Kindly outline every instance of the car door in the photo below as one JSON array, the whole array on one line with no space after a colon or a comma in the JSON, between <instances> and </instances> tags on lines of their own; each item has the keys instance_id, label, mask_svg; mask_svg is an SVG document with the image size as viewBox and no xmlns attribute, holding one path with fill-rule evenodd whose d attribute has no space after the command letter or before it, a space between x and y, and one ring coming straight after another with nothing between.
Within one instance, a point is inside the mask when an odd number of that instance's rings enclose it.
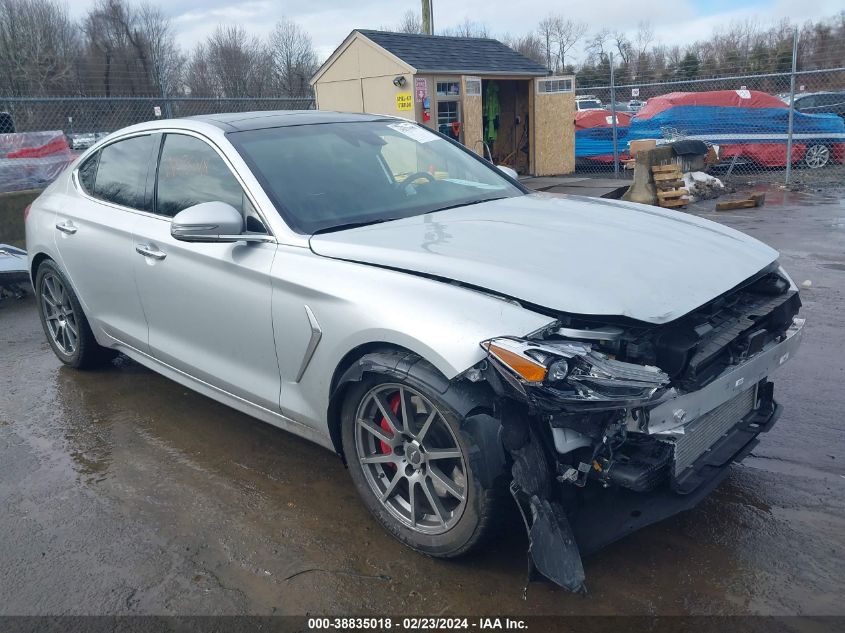
<instances>
[{"instance_id":1,"label":"car door","mask_svg":"<svg viewBox=\"0 0 845 633\"><path fill-rule=\"evenodd\" d=\"M95 328L100 327L109 335L142 351L147 351L147 325L135 285L133 266L134 258L133 227L146 209L146 186L148 171L154 157L153 152L158 135L147 133L118 140L105 146L82 163L72 176L75 193L62 199L65 203L56 210L56 244L63 269L70 279L86 310L86 315Z\"/></svg>"},{"instance_id":2,"label":"car door","mask_svg":"<svg viewBox=\"0 0 845 633\"><path fill-rule=\"evenodd\" d=\"M199 243L179 241L170 235L171 218L183 209L202 202L219 201L229 203L244 214L246 227L255 232L266 231L253 204L221 153L204 138L184 133L167 133L162 140L156 171L152 178L154 214L142 218L135 224L135 278L149 328L149 348L152 356L168 365L228 392L274 410L278 410L280 380L272 327L270 270L276 251L276 243Z\"/></svg>"}]
</instances>

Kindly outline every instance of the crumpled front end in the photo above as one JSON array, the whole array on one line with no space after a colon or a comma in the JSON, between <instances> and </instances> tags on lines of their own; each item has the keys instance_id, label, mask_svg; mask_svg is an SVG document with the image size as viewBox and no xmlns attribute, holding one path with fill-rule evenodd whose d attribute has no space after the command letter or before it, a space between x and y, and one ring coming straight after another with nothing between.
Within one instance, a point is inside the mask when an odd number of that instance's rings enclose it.
<instances>
[{"instance_id":1,"label":"crumpled front end","mask_svg":"<svg viewBox=\"0 0 845 633\"><path fill-rule=\"evenodd\" d=\"M531 543L531 557L538 571L570 590L582 590L585 584L580 555L591 553L639 528L692 507L722 480L729 464L745 457L757 442L757 435L770 429L779 413L769 376L797 351L804 322L796 317L801 304L797 289L783 270L773 266L677 321L657 326L628 320L563 315L551 326L524 338L502 337L481 342L488 358L477 368L498 396L503 443L513 459L512 491L526 521Z\"/></svg>"}]
</instances>

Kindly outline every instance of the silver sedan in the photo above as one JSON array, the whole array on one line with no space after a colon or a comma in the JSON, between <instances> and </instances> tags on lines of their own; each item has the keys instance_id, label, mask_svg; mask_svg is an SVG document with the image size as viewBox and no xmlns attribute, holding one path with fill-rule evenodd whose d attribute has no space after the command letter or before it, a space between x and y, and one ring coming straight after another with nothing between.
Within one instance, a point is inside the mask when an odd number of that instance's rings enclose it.
<instances>
[{"instance_id":1,"label":"silver sedan","mask_svg":"<svg viewBox=\"0 0 845 633\"><path fill-rule=\"evenodd\" d=\"M619 202L529 193L507 170L496 168L456 143L422 126L390 117L316 112L258 112L150 122L118 131L91 147L31 205L26 222L29 267L47 340L62 363L82 369L108 361L118 352L200 393L329 448L342 456L365 505L391 534L417 551L440 557L457 557L481 543L512 503L524 514L534 563L542 574L575 591L584 586L580 556L641 527L692 506L718 484L732 461L742 458L778 417L769 375L795 351L801 338L798 290L777 262L777 252L747 236L705 220L662 209Z\"/></svg>"}]
</instances>

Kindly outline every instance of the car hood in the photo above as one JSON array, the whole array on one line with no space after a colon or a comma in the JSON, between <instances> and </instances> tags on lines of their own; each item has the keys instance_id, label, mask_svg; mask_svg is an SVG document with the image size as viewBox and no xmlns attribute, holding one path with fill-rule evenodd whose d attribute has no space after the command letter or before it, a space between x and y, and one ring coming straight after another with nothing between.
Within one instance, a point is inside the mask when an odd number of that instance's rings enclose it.
<instances>
[{"instance_id":1,"label":"car hood","mask_svg":"<svg viewBox=\"0 0 845 633\"><path fill-rule=\"evenodd\" d=\"M711 221L656 207L609 200L546 194L532 194L451 209L375 225L311 236L311 250L322 256L392 268L457 281L557 311L583 315L622 316L657 324L672 321L736 286L776 260L779 253L755 239Z\"/></svg>"}]
</instances>

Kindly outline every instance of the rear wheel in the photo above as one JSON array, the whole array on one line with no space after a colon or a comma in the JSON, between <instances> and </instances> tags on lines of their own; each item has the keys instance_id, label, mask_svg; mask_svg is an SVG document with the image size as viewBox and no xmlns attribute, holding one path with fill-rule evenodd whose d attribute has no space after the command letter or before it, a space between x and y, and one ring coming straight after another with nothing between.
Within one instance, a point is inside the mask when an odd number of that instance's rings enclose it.
<instances>
[{"instance_id":1,"label":"rear wheel","mask_svg":"<svg viewBox=\"0 0 845 633\"><path fill-rule=\"evenodd\" d=\"M473 436L462 431L459 416L426 385L401 381L391 377L370 375L350 387L343 406L342 435L343 450L354 483L367 508L392 535L415 550L437 557L454 557L468 552L481 542L498 511L498 490L484 486L472 469L485 458Z\"/></svg>"},{"instance_id":2,"label":"rear wheel","mask_svg":"<svg viewBox=\"0 0 845 633\"><path fill-rule=\"evenodd\" d=\"M829 147L823 144L814 144L807 148L804 158L804 162L806 166L812 169L820 168L826 166L830 161L831 153Z\"/></svg>"},{"instance_id":3,"label":"rear wheel","mask_svg":"<svg viewBox=\"0 0 845 633\"><path fill-rule=\"evenodd\" d=\"M66 278L53 261L47 259L38 268L35 285L38 309L41 322L49 343L57 357L64 363L75 368L90 368L106 362L115 356L115 352L97 344L77 297Z\"/></svg>"}]
</instances>

